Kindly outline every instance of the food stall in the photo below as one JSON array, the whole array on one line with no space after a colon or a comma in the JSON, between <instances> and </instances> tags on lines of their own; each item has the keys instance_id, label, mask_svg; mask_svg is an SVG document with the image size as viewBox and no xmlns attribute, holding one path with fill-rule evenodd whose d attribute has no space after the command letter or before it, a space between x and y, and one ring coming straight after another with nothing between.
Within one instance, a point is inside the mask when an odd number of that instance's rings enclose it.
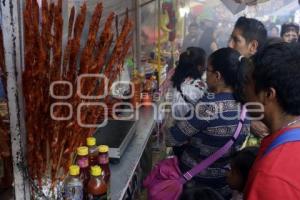
<instances>
[{"instance_id":1,"label":"food stall","mask_svg":"<svg viewBox=\"0 0 300 200\"><path fill-rule=\"evenodd\" d=\"M23 1L3 0L1 4L1 16L3 39L0 44L0 61L1 69L0 76L4 77L7 91L6 100L0 102L0 164L5 159L5 172L0 170L0 178L5 180L6 184L11 185L13 175L14 195L15 199L62 199L63 184L68 175L69 166L76 163L77 148L85 144L87 137L95 136L97 145L106 144L110 147L110 180L109 195L111 200L128 199L136 199L141 189L141 182L152 166L152 150L160 150L164 148L164 137L160 131L162 120L161 111L167 100L166 96L175 65L181 51L181 43L185 34L186 27L190 22L210 18L223 19L217 24L227 42L234 20L240 15L247 14L249 8L235 16L223 1L185 0L95 0L91 1L77 0L27 0ZM264 5L267 1L261 0L258 5Z\"/></svg>"},{"instance_id":2,"label":"food stall","mask_svg":"<svg viewBox=\"0 0 300 200\"><path fill-rule=\"evenodd\" d=\"M9 122L10 143L6 141L11 151L13 171L13 195L15 199L61 199L64 182L68 176L68 168L76 162L77 148L85 144L87 137L96 136L99 145L106 134L116 134L114 138L118 138L117 131L108 132L100 129L109 125L111 120L127 120L134 123L127 130L134 133L129 139L125 135L126 142L120 141L121 147L113 146L109 156L113 162L110 166L111 174L109 192L109 199L134 199L141 187L142 180L151 167L151 139L156 124L158 105L165 100L160 99L153 103L153 97L155 92L162 96L166 93L178 53L176 47L175 22L177 1L144 0L142 1L126 0L92 1L71 0L65 1L32 0L16 1L8 0L1 2L3 43L3 57L5 61L5 75L7 86L7 100L9 113L5 122ZM121 150L119 158L114 160L113 152ZM156 20L148 20L147 13L154 16ZM124 95L129 90L133 95ZM163 145L159 143L155 147Z\"/></svg>"}]
</instances>

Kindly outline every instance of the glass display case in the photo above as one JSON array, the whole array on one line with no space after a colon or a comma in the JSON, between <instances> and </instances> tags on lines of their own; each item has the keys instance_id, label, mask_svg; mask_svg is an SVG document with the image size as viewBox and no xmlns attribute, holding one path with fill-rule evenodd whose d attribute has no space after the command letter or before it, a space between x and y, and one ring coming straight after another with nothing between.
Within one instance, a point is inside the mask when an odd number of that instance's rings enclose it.
<instances>
[{"instance_id":1,"label":"glass display case","mask_svg":"<svg viewBox=\"0 0 300 200\"><path fill-rule=\"evenodd\" d=\"M176 65L175 63L179 56L180 45L183 35L184 16L180 13L180 9L182 5L182 1L178 0L162 0L158 1L148 1L141 5L141 66L144 70L145 76L154 72L157 71L159 72L159 85L161 85L167 77L167 72Z\"/></svg>"}]
</instances>

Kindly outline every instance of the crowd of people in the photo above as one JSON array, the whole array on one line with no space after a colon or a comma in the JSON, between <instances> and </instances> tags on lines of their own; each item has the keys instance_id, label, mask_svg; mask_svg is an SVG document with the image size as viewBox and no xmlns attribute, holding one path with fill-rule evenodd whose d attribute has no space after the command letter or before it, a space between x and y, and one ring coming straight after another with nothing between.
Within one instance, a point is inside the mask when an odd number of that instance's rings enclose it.
<instances>
[{"instance_id":1,"label":"crowd of people","mask_svg":"<svg viewBox=\"0 0 300 200\"><path fill-rule=\"evenodd\" d=\"M247 118L243 121L243 127L230 149L219 159L185 184L181 199L185 200L196 199L207 200L229 199L269 200L280 199L295 200L300 199L300 176L298 172L300 168L300 157L297 153L300 149L300 44L298 44L299 26L295 24L284 24L281 29L280 38L276 37L279 32L278 27L273 27L269 34L264 24L256 19L240 17L235 24L227 46L219 49L211 29L206 31L211 35L211 42L199 39L197 32L198 25L194 23L189 26L190 35L184 40L183 51L172 79L174 96L173 101L174 114L172 122L165 126L167 145L173 148L173 153L179 158L179 167L182 172L186 172L221 148L227 141L231 140L240 120L241 107L247 107ZM263 138L261 145L257 147L245 147L245 140L249 134L256 134ZM206 35L205 30L201 35Z\"/></svg>"}]
</instances>

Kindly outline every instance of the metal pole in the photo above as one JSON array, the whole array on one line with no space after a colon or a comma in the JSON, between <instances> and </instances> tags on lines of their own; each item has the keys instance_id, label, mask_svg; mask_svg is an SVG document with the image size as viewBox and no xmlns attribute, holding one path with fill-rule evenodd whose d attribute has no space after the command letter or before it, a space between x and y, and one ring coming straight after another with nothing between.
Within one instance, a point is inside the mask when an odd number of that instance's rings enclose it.
<instances>
[{"instance_id":1,"label":"metal pole","mask_svg":"<svg viewBox=\"0 0 300 200\"><path fill-rule=\"evenodd\" d=\"M13 161L14 179L15 200L30 200L30 189L25 169L23 169L26 165L24 157L25 153L26 133L25 133L22 91L22 67L23 63L22 44L22 12L21 12L23 0L1 0L3 34L5 54L5 60L7 72L7 81L8 101L10 117L10 122L11 140Z\"/></svg>"},{"instance_id":2,"label":"metal pole","mask_svg":"<svg viewBox=\"0 0 300 200\"><path fill-rule=\"evenodd\" d=\"M135 23L134 40L134 57L135 69L140 72L143 72L143 69L141 69L141 53L140 55L141 49L141 28L141 13L140 0L132 0L133 4L132 4L135 11L134 14Z\"/></svg>"},{"instance_id":3,"label":"metal pole","mask_svg":"<svg viewBox=\"0 0 300 200\"><path fill-rule=\"evenodd\" d=\"M162 68L161 63L161 33L160 35L161 31L160 32L161 28L161 19L160 21L161 17L161 0L157 0L157 7L158 5L157 10L158 13L157 18L157 36L158 34L157 48L158 52L157 53L158 66L157 70L159 74L158 75L158 80L161 80L161 72Z\"/></svg>"}]
</instances>

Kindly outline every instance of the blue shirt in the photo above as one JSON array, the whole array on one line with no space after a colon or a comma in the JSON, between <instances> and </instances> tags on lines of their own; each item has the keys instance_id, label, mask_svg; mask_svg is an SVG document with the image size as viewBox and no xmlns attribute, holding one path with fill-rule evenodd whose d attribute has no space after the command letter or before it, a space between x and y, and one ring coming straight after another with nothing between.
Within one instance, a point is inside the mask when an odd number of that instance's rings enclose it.
<instances>
[{"instance_id":1,"label":"blue shirt","mask_svg":"<svg viewBox=\"0 0 300 200\"><path fill-rule=\"evenodd\" d=\"M174 126L170 128L167 134L167 141L173 146L178 146L184 144L186 146L183 153L180 158L180 167L182 172L186 172L218 150L230 140L236 129L240 119L241 105L235 101L232 93L211 94L206 95L196 107L194 116L190 119L177 121ZM242 130L237 140L226 154L205 170L192 179L195 182L200 185L210 187L216 190L226 198L232 193L226 182L226 172L225 167L230 163L230 154L241 147L250 131L250 123L247 119L244 123Z\"/></svg>"}]
</instances>

